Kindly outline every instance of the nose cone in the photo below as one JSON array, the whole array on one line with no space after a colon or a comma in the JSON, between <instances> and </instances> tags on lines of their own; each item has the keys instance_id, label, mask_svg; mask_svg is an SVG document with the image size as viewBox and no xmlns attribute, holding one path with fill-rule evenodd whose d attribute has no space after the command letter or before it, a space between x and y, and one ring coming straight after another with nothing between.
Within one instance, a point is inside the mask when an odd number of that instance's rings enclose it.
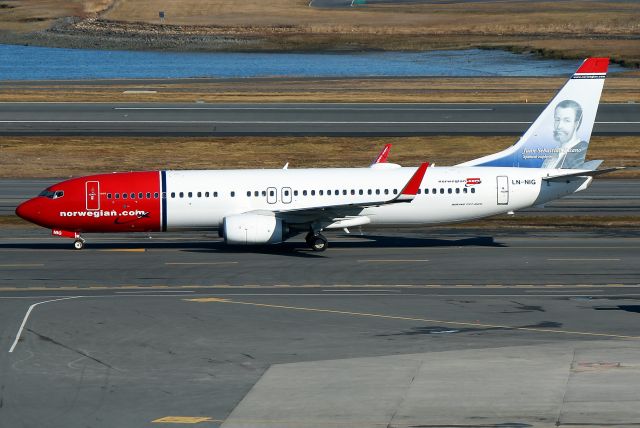
<instances>
[{"instance_id":1,"label":"nose cone","mask_svg":"<svg viewBox=\"0 0 640 428\"><path fill-rule=\"evenodd\" d=\"M35 199L31 199L24 202L17 207L15 211L16 215L27 221L38 224L37 220L40 214L40 202Z\"/></svg>"}]
</instances>

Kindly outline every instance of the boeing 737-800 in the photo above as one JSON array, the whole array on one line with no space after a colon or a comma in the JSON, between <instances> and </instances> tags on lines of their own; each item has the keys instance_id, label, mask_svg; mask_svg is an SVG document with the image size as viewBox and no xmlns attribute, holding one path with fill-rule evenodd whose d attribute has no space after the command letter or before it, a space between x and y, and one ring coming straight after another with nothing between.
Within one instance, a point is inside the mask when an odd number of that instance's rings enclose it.
<instances>
[{"instance_id":1,"label":"boeing 737-800","mask_svg":"<svg viewBox=\"0 0 640 428\"><path fill-rule=\"evenodd\" d=\"M217 230L228 245L256 245L281 243L297 233L306 233L306 242L313 250L320 251L327 249L327 241L321 231L368 225L425 225L473 220L543 204L587 188L596 175L616 169L596 170L602 161L584 161L609 61L605 58L589 58L583 63L517 143L503 151L454 166L437 167L424 163L417 167L404 167L386 162L390 146L386 146L372 165L362 168L214 170L171 170L101 174L70 179L51 186L36 197L21 204L16 210L17 216L52 230L53 235L75 239L75 249L82 249L85 241L81 234L93 232L157 232L191 230Z\"/></svg>"}]
</instances>

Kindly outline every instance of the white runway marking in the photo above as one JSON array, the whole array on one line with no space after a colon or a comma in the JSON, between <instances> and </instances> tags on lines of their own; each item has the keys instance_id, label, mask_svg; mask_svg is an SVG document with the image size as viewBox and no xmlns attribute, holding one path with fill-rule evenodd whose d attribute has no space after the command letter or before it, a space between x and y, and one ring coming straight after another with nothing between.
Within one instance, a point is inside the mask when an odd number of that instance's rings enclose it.
<instances>
[{"instance_id":1,"label":"white runway marking","mask_svg":"<svg viewBox=\"0 0 640 428\"><path fill-rule=\"evenodd\" d=\"M8 353L13 353L14 350L22 334L22 332L28 320L30 314L35 307L43 304L48 303L65 300L76 299L85 296L70 296L72 297L67 297L50 300L40 302L33 304L29 307L21 324L15 339Z\"/></svg>"}]
</instances>

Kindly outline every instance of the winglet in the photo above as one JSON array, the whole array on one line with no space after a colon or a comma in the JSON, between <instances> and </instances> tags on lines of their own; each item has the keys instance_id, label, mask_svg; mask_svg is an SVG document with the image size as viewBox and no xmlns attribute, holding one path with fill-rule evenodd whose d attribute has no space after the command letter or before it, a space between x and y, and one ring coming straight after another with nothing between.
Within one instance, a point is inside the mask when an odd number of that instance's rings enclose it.
<instances>
[{"instance_id":1,"label":"winglet","mask_svg":"<svg viewBox=\"0 0 640 428\"><path fill-rule=\"evenodd\" d=\"M399 196L395 199L398 201L410 201L414 199L419 189L422 182L427 169L430 163L426 162L420 165L414 174L402 190Z\"/></svg>"},{"instance_id":2,"label":"winglet","mask_svg":"<svg viewBox=\"0 0 640 428\"><path fill-rule=\"evenodd\" d=\"M372 165L374 165L379 163L383 163L387 162L387 159L389 155L392 145L393 144L386 144L382 150L377 156L373 162Z\"/></svg>"}]
</instances>

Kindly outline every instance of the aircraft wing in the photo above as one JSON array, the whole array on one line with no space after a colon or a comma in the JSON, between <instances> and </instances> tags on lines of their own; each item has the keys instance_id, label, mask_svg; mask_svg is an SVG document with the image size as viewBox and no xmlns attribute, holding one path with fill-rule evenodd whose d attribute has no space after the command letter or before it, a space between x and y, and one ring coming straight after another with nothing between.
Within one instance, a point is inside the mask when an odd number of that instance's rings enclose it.
<instances>
[{"instance_id":1,"label":"aircraft wing","mask_svg":"<svg viewBox=\"0 0 640 428\"><path fill-rule=\"evenodd\" d=\"M429 165L429 163L422 163L400 192L391 198L386 195L380 195L380 198L375 198L365 201L346 204L323 205L311 207L291 209L282 209L274 211L275 215L288 221L294 223L304 223L313 221L343 219L352 216L357 216L360 211L365 208L385 205L397 203L411 202L415 197Z\"/></svg>"}]
</instances>

